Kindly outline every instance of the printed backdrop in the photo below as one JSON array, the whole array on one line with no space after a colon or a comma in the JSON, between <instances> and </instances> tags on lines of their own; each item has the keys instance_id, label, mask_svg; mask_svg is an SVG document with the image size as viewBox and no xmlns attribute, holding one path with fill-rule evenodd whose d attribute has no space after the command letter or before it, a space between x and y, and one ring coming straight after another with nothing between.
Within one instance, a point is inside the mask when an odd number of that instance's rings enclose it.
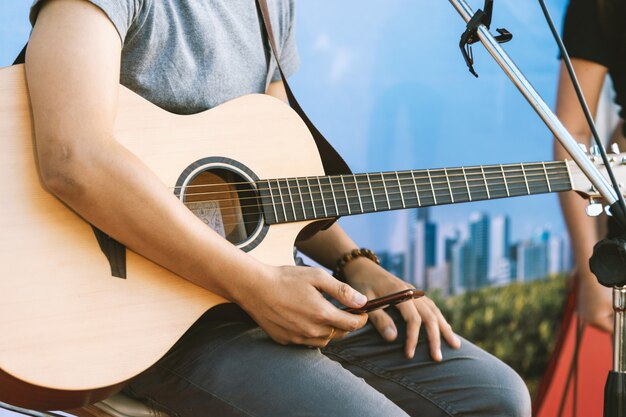
<instances>
[{"instance_id":1,"label":"printed backdrop","mask_svg":"<svg viewBox=\"0 0 626 417\"><path fill-rule=\"evenodd\" d=\"M402 0L297 1L297 33L302 65L291 83L304 108L356 172L464 166L551 160L551 134L480 44L474 47L475 66L480 78L469 75L457 44L466 24L447 1ZM553 194L437 207L429 210L413 210L342 218L342 224L359 244L376 250L387 267L442 300L442 306L459 331L510 363L523 374L533 391L542 373L554 340L566 287L561 273L572 263L557 200ZM536 2L496 0L492 27L506 27L515 37L504 47L548 103L554 104L558 64L556 47ZM0 66L10 65L29 35L28 1L4 0L0 6ZM564 11L565 0L549 0L548 6L559 26ZM473 0L470 5L477 10L483 3Z\"/></svg>"}]
</instances>

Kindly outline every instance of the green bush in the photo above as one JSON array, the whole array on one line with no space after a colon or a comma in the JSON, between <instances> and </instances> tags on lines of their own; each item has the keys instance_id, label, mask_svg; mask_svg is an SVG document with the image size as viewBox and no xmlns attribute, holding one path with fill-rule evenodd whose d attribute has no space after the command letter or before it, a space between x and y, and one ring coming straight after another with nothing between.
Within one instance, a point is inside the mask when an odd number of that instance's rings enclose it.
<instances>
[{"instance_id":1,"label":"green bush","mask_svg":"<svg viewBox=\"0 0 626 417\"><path fill-rule=\"evenodd\" d=\"M567 295L566 278L562 275L525 283L516 283L501 287L489 287L442 300L436 292L432 297L438 299L438 305L457 333L496 356L508 364L520 374L533 394L547 366L551 352L554 347Z\"/></svg>"}]
</instances>

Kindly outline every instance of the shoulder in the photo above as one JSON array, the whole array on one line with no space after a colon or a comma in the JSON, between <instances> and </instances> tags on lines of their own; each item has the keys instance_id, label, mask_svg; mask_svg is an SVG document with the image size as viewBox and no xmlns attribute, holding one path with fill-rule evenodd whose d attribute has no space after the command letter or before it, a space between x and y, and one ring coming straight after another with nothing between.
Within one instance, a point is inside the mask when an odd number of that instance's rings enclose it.
<instances>
[{"instance_id":1,"label":"shoulder","mask_svg":"<svg viewBox=\"0 0 626 417\"><path fill-rule=\"evenodd\" d=\"M88 2L100 8L113 24L118 32L123 42L128 34L136 23L142 12L152 0L72 0L75 2ZM35 25L40 10L47 4L57 0L34 0L31 6L29 17L32 25Z\"/></svg>"}]
</instances>

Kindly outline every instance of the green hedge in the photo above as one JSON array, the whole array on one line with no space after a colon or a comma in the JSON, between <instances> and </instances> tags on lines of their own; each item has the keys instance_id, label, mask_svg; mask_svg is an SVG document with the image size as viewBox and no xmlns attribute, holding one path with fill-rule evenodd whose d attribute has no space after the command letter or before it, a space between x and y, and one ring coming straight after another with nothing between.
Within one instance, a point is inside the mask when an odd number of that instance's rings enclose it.
<instances>
[{"instance_id":1,"label":"green hedge","mask_svg":"<svg viewBox=\"0 0 626 417\"><path fill-rule=\"evenodd\" d=\"M567 295L566 280L563 274L542 280L538 280L526 283L516 283L501 287L490 287L441 300L437 293L433 294L433 298L438 299L438 305L457 333L498 357L522 375L533 395L545 370L556 339Z\"/></svg>"}]
</instances>

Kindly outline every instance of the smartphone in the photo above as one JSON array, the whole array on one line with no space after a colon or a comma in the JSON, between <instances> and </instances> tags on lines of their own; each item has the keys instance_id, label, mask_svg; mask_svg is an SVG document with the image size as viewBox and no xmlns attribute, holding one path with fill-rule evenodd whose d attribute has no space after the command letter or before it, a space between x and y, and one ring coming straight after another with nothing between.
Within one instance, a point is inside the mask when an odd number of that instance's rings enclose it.
<instances>
[{"instance_id":1,"label":"smartphone","mask_svg":"<svg viewBox=\"0 0 626 417\"><path fill-rule=\"evenodd\" d=\"M412 299L421 297L425 295L424 291L413 289L408 289L378 298L370 300L363 306L359 308L349 308L347 307L342 310L356 314L360 314L370 312L379 309L383 309L396 304Z\"/></svg>"}]
</instances>

